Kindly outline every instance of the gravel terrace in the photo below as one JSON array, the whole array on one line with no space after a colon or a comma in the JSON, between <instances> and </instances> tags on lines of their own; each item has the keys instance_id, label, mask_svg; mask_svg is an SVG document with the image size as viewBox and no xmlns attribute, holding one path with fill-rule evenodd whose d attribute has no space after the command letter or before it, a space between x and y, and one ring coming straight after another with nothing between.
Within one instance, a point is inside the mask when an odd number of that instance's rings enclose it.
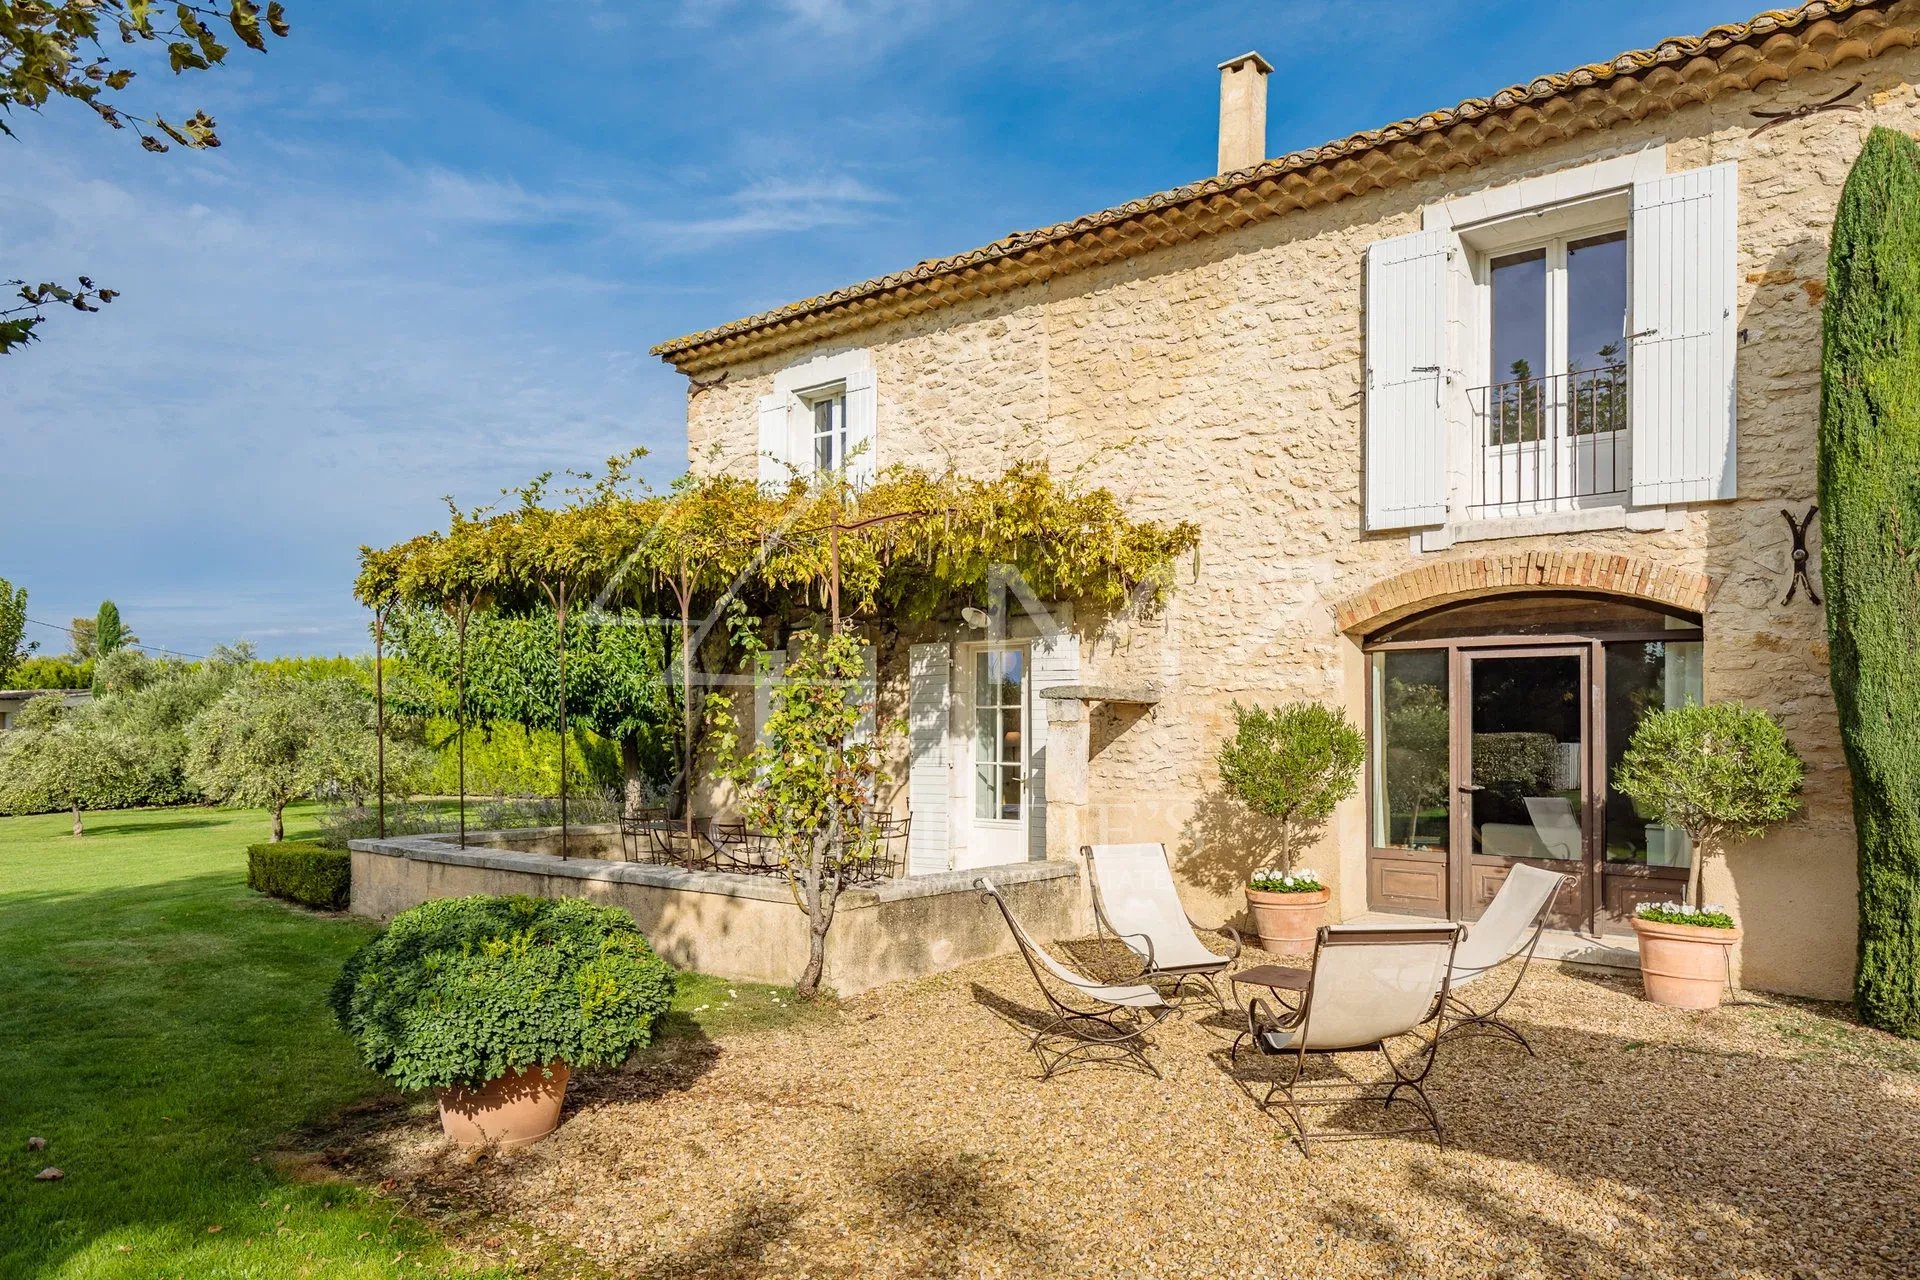
<instances>
[{"instance_id":1,"label":"gravel terrace","mask_svg":"<svg viewBox=\"0 0 1920 1280\"><path fill-rule=\"evenodd\" d=\"M1230 1028L1195 1011L1156 1030L1150 1054L1165 1080L1111 1067L1082 1067L1043 1083L1012 1019L1029 1017L1037 1002L1021 961L1007 958L867 994L795 1027L668 1045L640 1066L576 1082L562 1129L521 1154L465 1161L448 1152L429 1118L384 1131L352 1154L350 1165L425 1211L499 1214L621 1276L814 1277L886 1276L1661 1277L1887 1277L1920 1275L1920 1047L1858 1028L1827 1007L1763 1000L1702 1015L1659 1010L1637 999L1637 979L1537 965L1511 1011L1540 1057L1488 1038L1446 1045L1428 1087L1448 1130L1445 1150L1423 1138L1320 1145L1307 1160L1222 1069Z\"/></svg>"}]
</instances>

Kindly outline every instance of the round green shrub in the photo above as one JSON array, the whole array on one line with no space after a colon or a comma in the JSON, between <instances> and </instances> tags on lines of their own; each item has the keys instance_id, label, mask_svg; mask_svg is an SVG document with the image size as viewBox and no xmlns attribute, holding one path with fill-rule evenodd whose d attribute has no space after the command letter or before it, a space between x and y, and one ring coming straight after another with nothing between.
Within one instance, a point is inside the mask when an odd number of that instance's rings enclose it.
<instances>
[{"instance_id":1,"label":"round green shrub","mask_svg":"<svg viewBox=\"0 0 1920 1280\"><path fill-rule=\"evenodd\" d=\"M626 911L578 900L486 896L431 901L399 914L385 933L349 958L329 997L335 1014L367 1063L406 1090L481 1085L510 1071L559 1060L574 1068L617 1065L651 1041L675 991L675 971L654 953Z\"/></svg>"}]
</instances>

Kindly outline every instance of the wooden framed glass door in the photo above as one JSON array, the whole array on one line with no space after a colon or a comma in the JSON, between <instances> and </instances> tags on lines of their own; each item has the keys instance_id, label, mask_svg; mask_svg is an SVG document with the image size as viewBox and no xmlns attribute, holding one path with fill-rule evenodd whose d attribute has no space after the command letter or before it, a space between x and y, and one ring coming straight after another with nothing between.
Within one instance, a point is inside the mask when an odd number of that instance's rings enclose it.
<instances>
[{"instance_id":1,"label":"wooden framed glass door","mask_svg":"<svg viewBox=\"0 0 1920 1280\"><path fill-rule=\"evenodd\" d=\"M1460 920L1478 920L1513 866L1524 862L1573 877L1556 901L1554 925L1564 928L1590 928L1594 896L1593 831L1596 825L1591 762L1593 700L1589 645L1456 650L1454 670L1452 889Z\"/></svg>"},{"instance_id":2,"label":"wooden framed glass door","mask_svg":"<svg viewBox=\"0 0 1920 1280\"><path fill-rule=\"evenodd\" d=\"M1679 896L1691 854L1681 833L1648 822L1609 782L1632 734L1645 714L1702 700L1704 639L1698 619L1632 602L1556 594L1497 597L1462 603L1410 618L1368 640L1368 906L1376 911L1466 920L1478 919L1515 863L1528 862L1575 877L1557 902L1553 925L1596 933L1626 933L1637 904Z\"/></svg>"}]
</instances>

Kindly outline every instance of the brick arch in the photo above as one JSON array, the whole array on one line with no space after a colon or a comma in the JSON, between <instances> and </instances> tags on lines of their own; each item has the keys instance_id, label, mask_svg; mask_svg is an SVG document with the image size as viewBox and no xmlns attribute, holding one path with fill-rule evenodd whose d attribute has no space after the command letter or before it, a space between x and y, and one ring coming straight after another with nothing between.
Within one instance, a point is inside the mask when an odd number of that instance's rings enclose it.
<instances>
[{"instance_id":1,"label":"brick arch","mask_svg":"<svg viewBox=\"0 0 1920 1280\"><path fill-rule=\"evenodd\" d=\"M1339 602L1335 613L1340 631L1365 634L1412 614L1450 603L1508 593L1547 590L1578 590L1624 596L1698 613L1704 612L1711 583L1707 576L1634 556L1599 553L1532 552L1449 559L1405 570Z\"/></svg>"}]
</instances>

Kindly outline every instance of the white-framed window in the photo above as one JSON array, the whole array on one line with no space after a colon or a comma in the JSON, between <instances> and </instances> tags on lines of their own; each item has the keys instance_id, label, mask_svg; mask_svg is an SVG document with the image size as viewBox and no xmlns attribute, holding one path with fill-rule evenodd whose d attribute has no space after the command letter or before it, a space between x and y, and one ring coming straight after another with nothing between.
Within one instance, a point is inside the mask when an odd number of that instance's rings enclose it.
<instances>
[{"instance_id":1,"label":"white-framed window","mask_svg":"<svg viewBox=\"0 0 1920 1280\"><path fill-rule=\"evenodd\" d=\"M773 391L759 400L757 448L760 480L767 484L786 484L795 474L804 477L840 472L856 485L871 482L878 469L876 380L868 351L859 350L809 358L775 374Z\"/></svg>"},{"instance_id":2,"label":"white-framed window","mask_svg":"<svg viewBox=\"0 0 1920 1280\"><path fill-rule=\"evenodd\" d=\"M1629 212L1624 194L1544 214L1524 215L1462 234L1477 300L1464 367L1469 382L1466 514L1475 518L1625 504L1631 484L1631 455L1628 431Z\"/></svg>"},{"instance_id":3,"label":"white-framed window","mask_svg":"<svg viewBox=\"0 0 1920 1280\"><path fill-rule=\"evenodd\" d=\"M1668 174L1663 153L1655 149L1486 190L1428 207L1425 230L1375 242L1367 250L1364 318L1366 349L1365 520L1368 529L1452 530L1477 519L1565 514L1587 520L1595 508L1642 509L1735 497L1735 356L1737 328L1737 167L1731 163Z\"/></svg>"},{"instance_id":4,"label":"white-framed window","mask_svg":"<svg viewBox=\"0 0 1920 1280\"><path fill-rule=\"evenodd\" d=\"M832 472L846 465L848 452L847 425L847 400L845 384L835 384L800 394L800 398L808 425L812 469L816 474Z\"/></svg>"}]
</instances>

